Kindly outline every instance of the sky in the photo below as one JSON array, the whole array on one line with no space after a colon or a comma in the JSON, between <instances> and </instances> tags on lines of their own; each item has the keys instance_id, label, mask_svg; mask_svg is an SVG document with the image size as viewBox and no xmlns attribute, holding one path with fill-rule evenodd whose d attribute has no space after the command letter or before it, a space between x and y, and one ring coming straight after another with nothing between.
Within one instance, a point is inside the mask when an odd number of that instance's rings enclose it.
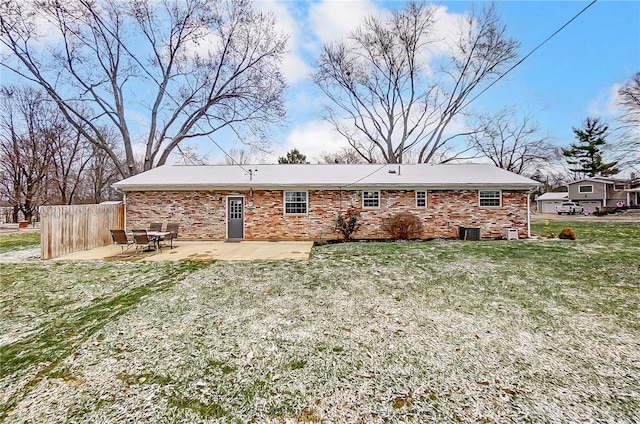
<instances>
[{"instance_id":1,"label":"sky","mask_svg":"<svg viewBox=\"0 0 640 424\"><path fill-rule=\"evenodd\" d=\"M614 125L616 91L640 69L640 1L619 1L599 0L502 79L469 105L468 112L492 113L511 106L532 112L543 132L548 133L552 143L564 147L575 141L572 127L580 127L587 116L600 117ZM313 64L325 43L345 39L369 15L383 16L392 10L405 8L407 1L341 0L288 1L280 0L254 0L257 9L274 14L280 31L289 36L288 51L281 66L288 85L286 102L287 118L280 127L274 128L270 152L252 156L253 162L274 163L289 150L297 148L312 162L317 162L323 152L334 152L347 146L346 141L333 131L331 125L321 117L326 98L312 82ZM590 1L498 1L496 5L502 22L507 28L507 35L519 41L522 58L588 5ZM483 3L470 1L445 1L432 4L438 7L438 26L444 37L452 32L459 19L473 7L482 7ZM200 154L205 155L208 163L223 163L225 154L209 140L203 139L196 146ZM215 134L215 139L226 152L243 147L234 133ZM143 157L145 147L140 143L136 150ZM3 71L0 77L8 81L12 77ZM142 133L147 132L147 125L141 121Z\"/></svg>"},{"instance_id":2,"label":"sky","mask_svg":"<svg viewBox=\"0 0 640 424\"><path fill-rule=\"evenodd\" d=\"M640 2L599 0L591 7L469 106L472 111L489 112L513 105L532 112L544 131L548 131L554 144L566 147L575 140L572 127L580 127L587 116L598 116L613 123L617 89L640 70ZM313 162L324 152L336 151L347 143L331 130L331 126L320 118L324 97L311 81L312 65L323 44L347 36L369 14L381 15L393 8L400 9L407 4L403 1L340 0L300 1L263 1L257 1L257 8L274 13L281 30L289 34L289 51L283 63L283 71L289 86L287 97L287 123L275 132L271 152L260 159L266 162L274 162L292 148L297 148ZM520 53L523 57L591 2L581 1L497 1L497 9L508 35L520 41ZM446 1L433 4L439 6L443 32L459 17L481 2ZM214 163L225 155L208 144L202 151L208 154L209 162ZM233 139L222 143L223 148L239 147Z\"/></svg>"}]
</instances>

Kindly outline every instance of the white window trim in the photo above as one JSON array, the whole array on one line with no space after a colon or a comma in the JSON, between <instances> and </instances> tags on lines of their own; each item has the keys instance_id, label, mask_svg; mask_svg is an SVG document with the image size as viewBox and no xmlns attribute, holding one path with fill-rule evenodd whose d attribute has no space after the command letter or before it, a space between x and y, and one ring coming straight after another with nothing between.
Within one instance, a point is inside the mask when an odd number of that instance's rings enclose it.
<instances>
[{"instance_id":1,"label":"white window trim","mask_svg":"<svg viewBox=\"0 0 640 424\"><path fill-rule=\"evenodd\" d=\"M304 216L308 215L309 211L309 195L308 190L292 189L290 190L283 190L283 215L286 216ZM296 193L301 192L305 193L305 204L306 212L302 213L287 213L286 210L286 203L287 205L286 197L286 193L292 193L292 191Z\"/></svg>"},{"instance_id":2,"label":"white window trim","mask_svg":"<svg viewBox=\"0 0 640 424\"><path fill-rule=\"evenodd\" d=\"M362 200L362 208L365 209L379 209L381 205L381 191L379 190L362 190L362 196L361 194ZM371 193L377 193L378 206L365 206L365 197L364 193L366 192Z\"/></svg>"},{"instance_id":3,"label":"white window trim","mask_svg":"<svg viewBox=\"0 0 640 424\"><path fill-rule=\"evenodd\" d=\"M502 190L499 190L487 189L485 190L478 190L478 206L481 208L490 208L488 209L495 208L501 208L502 206ZM481 196L482 191L483 192L498 192L499 194L499 198L498 196L499 201L499 205L487 206L481 205L481 200L483 200Z\"/></svg>"},{"instance_id":4,"label":"white window trim","mask_svg":"<svg viewBox=\"0 0 640 424\"><path fill-rule=\"evenodd\" d=\"M625 186L624 184L614 184L613 186L613 190L616 191L623 191Z\"/></svg>"},{"instance_id":5,"label":"white window trim","mask_svg":"<svg viewBox=\"0 0 640 424\"><path fill-rule=\"evenodd\" d=\"M579 185L578 188L578 193L581 194L590 194L594 193L594 186L592 185ZM583 187L589 187L592 189L589 191L581 191L582 186Z\"/></svg>"},{"instance_id":6,"label":"white window trim","mask_svg":"<svg viewBox=\"0 0 640 424\"><path fill-rule=\"evenodd\" d=\"M427 201L427 190L415 190L415 204L416 208L426 208L428 204ZM426 203L422 206L419 206L418 203L418 193L424 193L424 203Z\"/></svg>"}]
</instances>

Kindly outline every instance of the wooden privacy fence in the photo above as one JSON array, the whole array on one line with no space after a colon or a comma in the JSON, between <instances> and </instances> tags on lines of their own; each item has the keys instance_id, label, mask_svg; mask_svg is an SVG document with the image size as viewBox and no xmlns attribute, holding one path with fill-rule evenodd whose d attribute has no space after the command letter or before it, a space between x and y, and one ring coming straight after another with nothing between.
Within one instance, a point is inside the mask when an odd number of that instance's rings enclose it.
<instances>
[{"instance_id":1,"label":"wooden privacy fence","mask_svg":"<svg viewBox=\"0 0 640 424\"><path fill-rule=\"evenodd\" d=\"M100 247L112 243L109 229L124 229L124 204L102 204L100 205L45 206L40 207L41 221L41 259L48 259L79 251Z\"/></svg>"}]
</instances>

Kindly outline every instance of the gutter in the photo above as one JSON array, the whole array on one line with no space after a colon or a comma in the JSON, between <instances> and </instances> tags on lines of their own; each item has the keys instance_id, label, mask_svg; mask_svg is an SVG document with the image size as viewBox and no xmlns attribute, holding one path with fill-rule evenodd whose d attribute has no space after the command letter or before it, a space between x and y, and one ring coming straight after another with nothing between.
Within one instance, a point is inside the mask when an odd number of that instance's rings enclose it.
<instances>
[{"instance_id":1,"label":"gutter","mask_svg":"<svg viewBox=\"0 0 640 424\"><path fill-rule=\"evenodd\" d=\"M417 182L413 184L408 184L396 185L383 183L371 184L362 184L352 185L346 190L343 185L333 185L309 183L262 184L240 185L196 184L186 184L164 185L157 184L139 185L123 185L113 186L118 190L123 192L142 191L188 191L201 190L205 191L226 190L236 190L240 191L255 190L277 190L303 188L307 189L328 190L335 190L354 191L366 189L395 190L414 190L418 189L431 190L477 190L484 189L507 190L532 190L531 184L521 185L493 183L480 184L474 183L466 184L462 183L450 184L433 184Z\"/></svg>"}]
</instances>

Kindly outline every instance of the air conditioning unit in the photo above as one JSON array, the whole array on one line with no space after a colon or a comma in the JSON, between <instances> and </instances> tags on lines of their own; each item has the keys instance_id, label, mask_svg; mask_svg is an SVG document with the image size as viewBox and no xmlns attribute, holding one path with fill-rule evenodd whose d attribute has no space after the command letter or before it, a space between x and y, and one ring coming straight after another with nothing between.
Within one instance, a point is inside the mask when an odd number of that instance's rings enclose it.
<instances>
[{"instance_id":1,"label":"air conditioning unit","mask_svg":"<svg viewBox=\"0 0 640 424\"><path fill-rule=\"evenodd\" d=\"M503 231L503 238L507 240L517 240L519 239L518 230L517 228L505 228Z\"/></svg>"},{"instance_id":2,"label":"air conditioning unit","mask_svg":"<svg viewBox=\"0 0 640 424\"><path fill-rule=\"evenodd\" d=\"M459 239L464 240L480 240L480 227L466 227L460 226L459 229Z\"/></svg>"}]
</instances>

